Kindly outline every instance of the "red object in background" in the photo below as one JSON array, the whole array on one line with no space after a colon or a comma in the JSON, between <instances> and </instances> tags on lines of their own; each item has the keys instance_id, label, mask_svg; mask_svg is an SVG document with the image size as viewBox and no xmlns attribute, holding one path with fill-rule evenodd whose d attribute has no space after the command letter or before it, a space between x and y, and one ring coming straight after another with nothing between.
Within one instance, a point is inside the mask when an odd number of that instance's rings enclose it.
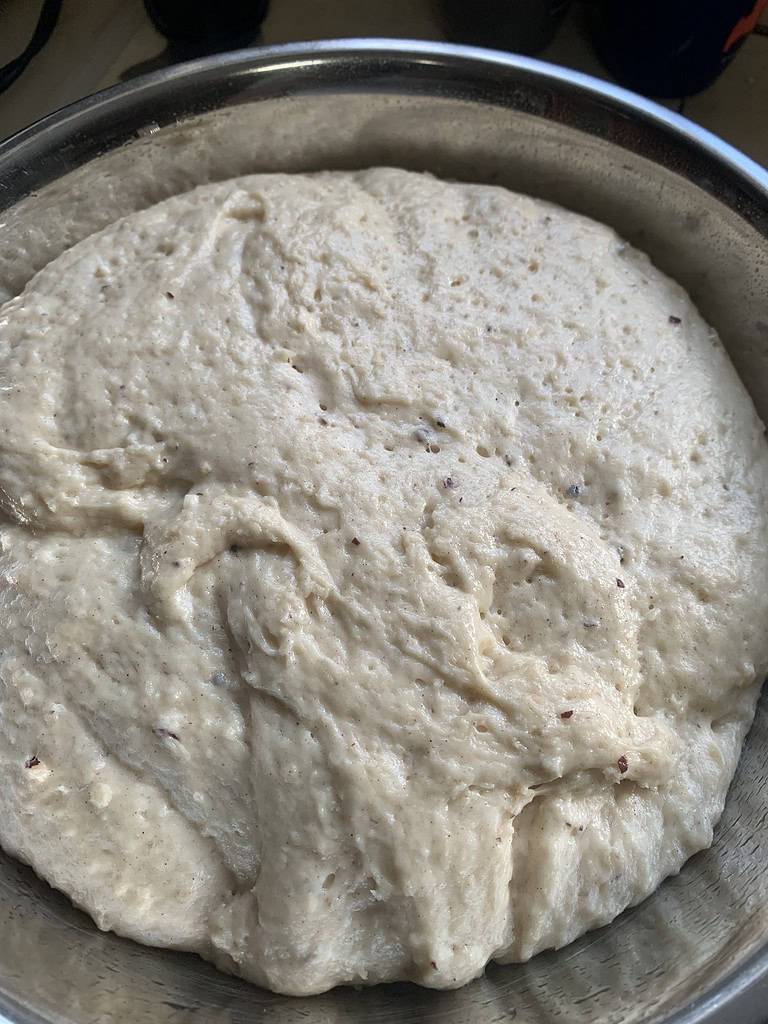
<instances>
[{"instance_id":1,"label":"red object in background","mask_svg":"<svg viewBox=\"0 0 768 1024\"><path fill-rule=\"evenodd\" d=\"M602 0L599 6L595 31L595 44L600 58L619 83L646 95L663 98L683 97L698 92L712 84L728 65L757 23L766 5L766 0L645 0L636 4L623 0Z\"/></svg>"},{"instance_id":2,"label":"red object in background","mask_svg":"<svg viewBox=\"0 0 768 1024\"><path fill-rule=\"evenodd\" d=\"M726 41L724 49L726 53L737 43L741 41L755 29L768 0L756 0L752 12L739 20L732 30L730 35Z\"/></svg>"}]
</instances>

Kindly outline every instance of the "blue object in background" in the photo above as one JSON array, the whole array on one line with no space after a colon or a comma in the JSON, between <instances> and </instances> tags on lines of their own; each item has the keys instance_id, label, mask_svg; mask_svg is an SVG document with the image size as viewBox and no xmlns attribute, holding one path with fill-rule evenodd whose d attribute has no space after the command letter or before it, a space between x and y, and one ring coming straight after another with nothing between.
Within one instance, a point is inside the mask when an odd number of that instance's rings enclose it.
<instances>
[{"instance_id":1,"label":"blue object in background","mask_svg":"<svg viewBox=\"0 0 768 1024\"><path fill-rule=\"evenodd\" d=\"M731 61L746 38L756 27L767 0L645 0L631 3L626 0L601 0L597 8L594 41L600 59L620 84L648 96L663 98L689 96L710 86Z\"/></svg>"}]
</instances>

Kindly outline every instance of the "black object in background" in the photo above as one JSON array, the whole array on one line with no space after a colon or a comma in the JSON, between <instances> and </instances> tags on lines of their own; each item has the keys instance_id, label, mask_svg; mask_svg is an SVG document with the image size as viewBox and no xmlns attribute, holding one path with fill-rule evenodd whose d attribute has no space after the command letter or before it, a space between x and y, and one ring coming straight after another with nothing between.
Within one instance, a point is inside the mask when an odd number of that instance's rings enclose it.
<instances>
[{"instance_id":1,"label":"black object in background","mask_svg":"<svg viewBox=\"0 0 768 1024\"><path fill-rule=\"evenodd\" d=\"M39 53L50 37L56 25L61 10L62 0L44 0L37 24L29 43L23 52L16 58L0 68L0 92L6 90L21 74L33 58Z\"/></svg>"},{"instance_id":2,"label":"black object in background","mask_svg":"<svg viewBox=\"0 0 768 1024\"><path fill-rule=\"evenodd\" d=\"M602 0L598 6L594 37L595 47L602 62L622 85L649 96L667 98L688 96L708 87L727 66L756 24L766 4L766 0L643 0L639 2L624 0Z\"/></svg>"},{"instance_id":3,"label":"black object in background","mask_svg":"<svg viewBox=\"0 0 768 1024\"><path fill-rule=\"evenodd\" d=\"M441 5L446 36L452 41L501 49L524 54L539 53L551 41L571 0L442 0Z\"/></svg>"},{"instance_id":4,"label":"black object in background","mask_svg":"<svg viewBox=\"0 0 768 1024\"><path fill-rule=\"evenodd\" d=\"M215 50L245 46L256 36L267 13L270 0L144 0L146 10L157 29L173 43L203 44L203 48Z\"/></svg>"}]
</instances>

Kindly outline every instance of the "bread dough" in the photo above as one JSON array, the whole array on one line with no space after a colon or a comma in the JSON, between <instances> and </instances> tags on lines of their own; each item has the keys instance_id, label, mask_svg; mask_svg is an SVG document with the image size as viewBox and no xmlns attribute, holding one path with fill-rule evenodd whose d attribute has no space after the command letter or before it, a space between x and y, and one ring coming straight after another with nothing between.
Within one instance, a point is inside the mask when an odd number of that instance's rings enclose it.
<instances>
[{"instance_id":1,"label":"bread dough","mask_svg":"<svg viewBox=\"0 0 768 1024\"><path fill-rule=\"evenodd\" d=\"M188 949L273 990L303 995L341 984L407 979L438 988L464 985L492 960L523 960L615 918L711 841L768 661L768 452L760 423L716 336L680 289L605 226L500 188L448 183L396 170L253 176L202 187L120 220L57 257L0 309L0 702L0 841L91 914L98 925L146 943Z\"/></svg>"}]
</instances>

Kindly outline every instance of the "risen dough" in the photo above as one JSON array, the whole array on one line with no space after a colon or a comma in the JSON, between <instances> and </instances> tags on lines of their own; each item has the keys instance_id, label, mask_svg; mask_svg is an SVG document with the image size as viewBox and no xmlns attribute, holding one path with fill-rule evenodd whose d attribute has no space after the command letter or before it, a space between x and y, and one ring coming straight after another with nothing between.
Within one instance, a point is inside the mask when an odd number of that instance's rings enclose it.
<instances>
[{"instance_id":1,"label":"risen dough","mask_svg":"<svg viewBox=\"0 0 768 1024\"><path fill-rule=\"evenodd\" d=\"M187 948L278 992L312 993L340 984L406 978L435 987L460 986L492 959L521 960L610 920L711 841L766 666L768 454L760 422L715 335L676 286L602 225L498 188L452 184L392 169L364 173L250 177L200 188L124 219L64 252L0 310L2 564L0 582L0 841L109 928L148 943Z\"/></svg>"}]
</instances>

